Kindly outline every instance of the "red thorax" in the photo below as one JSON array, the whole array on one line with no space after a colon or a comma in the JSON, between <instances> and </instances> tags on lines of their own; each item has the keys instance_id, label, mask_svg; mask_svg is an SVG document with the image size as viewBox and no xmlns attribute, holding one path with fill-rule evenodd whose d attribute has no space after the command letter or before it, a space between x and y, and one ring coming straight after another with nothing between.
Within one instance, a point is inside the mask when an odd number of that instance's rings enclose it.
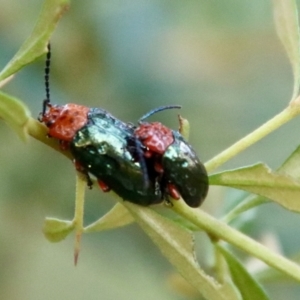
<instances>
[{"instance_id":1,"label":"red thorax","mask_svg":"<svg viewBox=\"0 0 300 300\"><path fill-rule=\"evenodd\" d=\"M88 107L70 103L72 104L60 105L54 105L48 104L47 107L48 107L47 111L40 119L49 129L48 133L50 137L56 138L60 140L69 142L73 139L76 132L84 126L87 122L88 113L90 109Z\"/></svg>"}]
</instances>

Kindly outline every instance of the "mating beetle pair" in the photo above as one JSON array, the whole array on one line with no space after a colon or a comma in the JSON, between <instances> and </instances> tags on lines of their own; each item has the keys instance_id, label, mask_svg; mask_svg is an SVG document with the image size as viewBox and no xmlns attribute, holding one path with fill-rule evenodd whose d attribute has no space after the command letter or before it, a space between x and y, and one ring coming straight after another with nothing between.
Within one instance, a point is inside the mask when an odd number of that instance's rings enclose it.
<instances>
[{"instance_id":1,"label":"mating beetle pair","mask_svg":"<svg viewBox=\"0 0 300 300\"><path fill-rule=\"evenodd\" d=\"M179 132L170 129L158 122L148 123L143 121L148 117L158 111L170 108L180 108L177 106L163 107L153 110L141 118L138 125L122 122L103 109L97 108L89 108L78 104L54 105L50 103L49 87L50 45L45 68L46 98L39 120L48 127L48 135L59 140L63 149L69 149L73 156L76 168L87 176L87 183L91 186L90 173L96 177L102 190L107 191L112 190L122 198L127 201L142 205L147 205L159 203L170 196L176 199L182 198L190 207L198 207L205 198L208 190L208 177L205 169L192 148L183 138Z\"/></svg>"}]
</instances>

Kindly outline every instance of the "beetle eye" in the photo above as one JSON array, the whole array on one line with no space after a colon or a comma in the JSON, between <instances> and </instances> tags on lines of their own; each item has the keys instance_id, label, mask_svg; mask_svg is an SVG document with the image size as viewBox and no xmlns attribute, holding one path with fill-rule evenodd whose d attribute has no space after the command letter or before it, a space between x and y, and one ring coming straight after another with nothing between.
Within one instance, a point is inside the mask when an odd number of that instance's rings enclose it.
<instances>
[{"instance_id":1,"label":"beetle eye","mask_svg":"<svg viewBox=\"0 0 300 300\"><path fill-rule=\"evenodd\" d=\"M47 122L44 124L48 127L51 127L54 123L54 121L52 120Z\"/></svg>"}]
</instances>

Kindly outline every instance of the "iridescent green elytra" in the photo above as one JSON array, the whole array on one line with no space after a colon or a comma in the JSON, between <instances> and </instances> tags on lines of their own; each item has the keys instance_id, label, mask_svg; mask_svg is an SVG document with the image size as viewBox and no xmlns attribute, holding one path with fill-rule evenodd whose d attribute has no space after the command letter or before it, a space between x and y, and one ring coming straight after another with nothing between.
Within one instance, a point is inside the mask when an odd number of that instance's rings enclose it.
<instances>
[{"instance_id":1,"label":"iridescent green elytra","mask_svg":"<svg viewBox=\"0 0 300 300\"><path fill-rule=\"evenodd\" d=\"M208 176L205 168L192 148L177 131L173 131L174 141L166 150L162 158L162 164L167 180L174 183L181 196L188 205L192 207L199 207L204 200L207 194L209 185L208 184Z\"/></svg>"},{"instance_id":2,"label":"iridescent green elytra","mask_svg":"<svg viewBox=\"0 0 300 300\"><path fill-rule=\"evenodd\" d=\"M159 183L157 178L148 173L149 181L145 187L145 171L136 157L134 157L135 147L133 136L133 130L131 126L117 119L102 109L95 108L91 110L88 116L88 123L76 133L70 145L70 149L75 159L86 172L90 173L105 183L108 187L125 200L142 205L148 205L162 202L163 198Z\"/></svg>"}]
</instances>

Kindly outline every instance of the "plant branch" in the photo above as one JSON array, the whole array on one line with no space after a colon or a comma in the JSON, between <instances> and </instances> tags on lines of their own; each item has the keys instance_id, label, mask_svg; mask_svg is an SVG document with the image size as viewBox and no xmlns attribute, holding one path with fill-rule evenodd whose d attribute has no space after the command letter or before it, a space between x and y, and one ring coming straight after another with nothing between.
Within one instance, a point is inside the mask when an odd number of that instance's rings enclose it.
<instances>
[{"instance_id":1,"label":"plant branch","mask_svg":"<svg viewBox=\"0 0 300 300\"><path fill-rule=\"evenodd\" d=\"M23 126L25 127L28 134L32 137L50 147L64 155L70 159L73 160L73 158L70 152L66 150L62 150L60 145L57 139L53 139L48 137L47 134L48 134L48 130L46 126L35 119L31 117L29 117L25 125Z\"/></svg>"},{"instance_id":2,"label":"plant branch","mask_svg":"<svg viewBox=\"0 0 300 300\"><path fill-rule=\"evenodd\" d=\"M84 211L84 206L85 190L86 182L83 177L83 175L78 172L77 171L76 182L76 194L75 209L75 213L74 217L73 222L75 226L75 238L74 257L74 261L75 265L77 264L80 248L81 237L84 229L83 225Z\"/></svg>"},{"instance_id":3,"label":"plant branch","mask_svg":"<svg viewBox=\"0 0 300 300\"><path fill-rule=\"evenodd\" d=\"M241 249L255 257L263 261L268 265L282 272L299 281L300 281L300 267L296 264L280 255L273 252L264 246L241 233L222 222L217 220L201 210L188 207L183 201L172 201L173 205L173 210L207 232L209 234L215 239L221 239Z\"/></svg>"},{"instance_id":4,"label":"plant branch","mask_svg":"<svg viewBox=\"0 0 300 300\"><path fill-rule=\"evenodd\" d=\"M268 121L258 128L216 156L207 162L205 166L208 172L211 172L229 160L255 143L275 130L291 120L299 114L300 114L300 106L296 98L296 101L292 102L288 107Z\"/></svg>"}]
</instances>

